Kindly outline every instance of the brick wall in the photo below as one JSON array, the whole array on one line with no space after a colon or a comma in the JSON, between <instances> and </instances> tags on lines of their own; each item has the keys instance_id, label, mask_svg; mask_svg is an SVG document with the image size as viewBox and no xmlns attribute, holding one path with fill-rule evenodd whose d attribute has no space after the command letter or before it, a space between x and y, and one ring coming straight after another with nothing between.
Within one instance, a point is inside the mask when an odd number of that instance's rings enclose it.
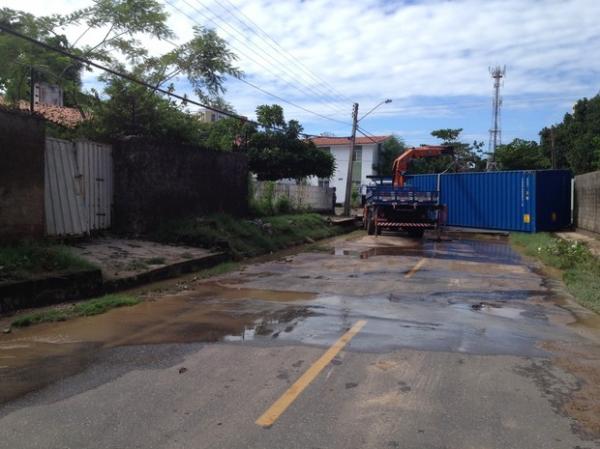
<instances>
[{"instance_id":1,"label":"brick wall","mask_svg":"<svg viewBox=\"0 0 600 449\"><path fill-rule=\"evenodd\" d=\"M45 227L44 218L44 157L45 131L43 121L25 114L0 109L0 241L7 241L22 238L35 238L43 236Z\"/></svg>"}]
</instances>

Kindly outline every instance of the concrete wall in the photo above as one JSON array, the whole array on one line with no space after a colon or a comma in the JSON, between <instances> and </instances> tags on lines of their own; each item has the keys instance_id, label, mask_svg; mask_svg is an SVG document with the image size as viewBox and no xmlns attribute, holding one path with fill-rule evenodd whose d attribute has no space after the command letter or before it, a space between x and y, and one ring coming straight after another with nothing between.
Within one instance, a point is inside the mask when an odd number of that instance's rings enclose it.
<instances>
[{"instance_id":1,"label":"concrete wall","mask_svg":"<svg viewBox=\"0 0 600 449\"><path fill-rule=\"evenodd\" d=\"M600 171L579 175L575 177L575 205L574 216L576 227L582 229L593 232L600 233Z\"/></svg>"},{"instance_id":2,"label":"concrete wall","mask_svg":"<svg viewBox=\"0 0 600 449\"><path fill-rule=\"evenodd\" d=\"M0 110L0 240L5 241L21 238L35 238L43 236L45 227L44 222L44 158L45 136L44 124L41 120L21 113L16 113Z\"/></svg>"},{"instance_id":3,"label":"concrete wall","mask_svg":"<svg viewBox=\"0 0 600 449\"><path fill-rule=\"evenodd\" d=\"M143 233L154 229L162 222L172 219L201 215L216 212L224 212L239 215L247 213L248 185L247 157L240 153L213 151L197 147L135 140L126 140L114 144L113 149L114 177L114 203L113 228L118 231L133 234Z\"/></svg>"},{"instance_id":4,"label":"concrete wall","mask_svg":"<svg viewBox=\"0 0 600 449\"><path fill-rule=\"evenodd\" d=\"M277 182L274 187L274 201L282 197L288 198L291 204L294 209L306 209L319 212L329 212L333 211L334 201L334 188L321 187L310 185L299 185ZM254 186L254 195L257 200L264 196L267 182L256 182Z\"/></svg>"}]
</instances>

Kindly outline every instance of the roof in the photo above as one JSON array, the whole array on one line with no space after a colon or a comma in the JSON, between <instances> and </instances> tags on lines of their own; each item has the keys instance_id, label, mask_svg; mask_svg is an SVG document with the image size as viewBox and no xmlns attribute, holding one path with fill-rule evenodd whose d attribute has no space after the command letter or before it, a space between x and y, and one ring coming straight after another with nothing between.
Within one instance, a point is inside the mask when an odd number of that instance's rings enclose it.
<instances>
[{"instance_id":1,"label":"roof","mask_svg":"<svg viewBox=\"0 0 600 449\"><path fill-rule=\"evenodd\" d=\"M346 145L350 144L350 137L314 137L310 139L317 146L325 146ZM388 135L386 136L357 137L355 138L355 144L360 145L366 145L378 143L382 143L389 139L391 136Z\"/></svg>"},{"instance_id":2,"label":"roof","mask_svg":"<svg viewBox=\"0 0 600 449\"><path fill-rule=\"evenodd\" d=\"M34 112L38 115L51 122L70 128L74 128L82 122L86 120L89 117L83 117L79 110L75 108L64 107L49 105L38 104L34 106ZM30 104L26 101L20 101L16 109L25 112L29 112ZM4 98L0 97L0 104L6 104Z\"/></svg>"}]
</instances>

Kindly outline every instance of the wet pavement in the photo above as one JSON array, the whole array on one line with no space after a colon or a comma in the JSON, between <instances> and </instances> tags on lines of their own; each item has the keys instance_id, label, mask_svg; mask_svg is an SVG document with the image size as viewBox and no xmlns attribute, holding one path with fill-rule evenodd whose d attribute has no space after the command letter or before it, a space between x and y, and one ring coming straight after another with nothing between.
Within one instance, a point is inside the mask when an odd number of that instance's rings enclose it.
<instances>
[{"instance_id":1,"label":"wet pavement","mask_svg":"<svg viewBox=\"0 0 600 449\"><path fill-rule=\"evenodd\" d=\"M392 234L375 237L354 234L302 251L247 264L237 271L204 281L192 275L146 287L141 293L146 301L135 307L115 310L99 316L37 326L0 336L0 447L288 448L299 447L339 448L358 447L446 448L485 447L551 448L600 447L600 321L596 315L574 304L559 281L549 278L513 251L504 239L492 236L479 239L413 240ZM304 378L357 322L366 324L329 359L268 429L254 424L260 415Z\"/></svg>"}]
</instances>

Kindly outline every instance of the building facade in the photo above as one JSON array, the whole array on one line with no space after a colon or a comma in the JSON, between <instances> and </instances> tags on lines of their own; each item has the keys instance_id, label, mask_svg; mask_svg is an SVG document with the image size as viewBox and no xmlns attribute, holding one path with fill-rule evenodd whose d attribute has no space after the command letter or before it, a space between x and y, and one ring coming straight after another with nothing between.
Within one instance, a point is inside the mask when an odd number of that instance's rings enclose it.
<instances>
[{"instance_id":1,"label":"building facade","mask_svg":"<svg viewBox=\"0 0 600 449\"><path fill-rule=\"evenodd\" d=\"M332 187L336 188L337 203L342 203L345 196L348 165L350 154L350 139L345 137L317 137L311 139L318 148L328 151L334 156L336 167L331 179L323 179L313 178L309 179L309 184ZM371 181L366 177L377 174L374 168L378 162L380 153L383 143L392 136L374 136L372 137L357 137L355 142L354 153L352 156L353 166L353 185L360 191L361 186L368 184Z\"/></svg>"}]
</instances>

